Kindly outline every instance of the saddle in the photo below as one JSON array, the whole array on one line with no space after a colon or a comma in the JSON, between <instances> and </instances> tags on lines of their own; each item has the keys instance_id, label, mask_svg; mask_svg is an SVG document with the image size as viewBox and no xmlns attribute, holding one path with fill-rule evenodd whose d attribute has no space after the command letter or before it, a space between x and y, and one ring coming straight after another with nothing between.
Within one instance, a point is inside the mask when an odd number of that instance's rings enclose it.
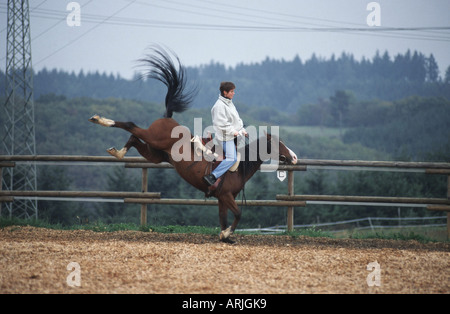
<instances>
[{"instance_id":1,"label":"saddle","mask_svg":"<svg viewBox=\"0 0 450 314\"><path fill-rule=\"evenodd\" d=\"M212 136L205 138L201 138L197 135L190 139L194 146L194 152L198 157L203 155L206 160L212 163L213 169L222 161L226 158L223 154L219 154L215 152L215 146L213 142ZM238 169L241 157L241 153L237 152L237 160L233 166L227 171L234 172ZM236 140L235 143L236 146Z\"/></svg>"},{"instance_id":2,"label":"saddle","mask_svg":"<svg viewBox=\"0 0 450 314\"><path fill-rule=\"evenodd\" d=\"M190 140L193 144L194 148L194 153L198 156L202 156L208 161L210 166L206 167L205 175L210 173L217 167L219 163L225 159L223 153L219 155L219 154L215 152L215 146L211 135L206 138L201 138L196 135ZM204 196L209 197L213 196L216 191L223 184L223 180L226 174L221 177L217 179L215 183L211 186L209 186L207 191ZM233 165L227 172L235 172L238 168L240 163L241 155L238 151L237 154L237 161ZM235 140L235 146L237 143Z\"/></svg>"}]
</instances>

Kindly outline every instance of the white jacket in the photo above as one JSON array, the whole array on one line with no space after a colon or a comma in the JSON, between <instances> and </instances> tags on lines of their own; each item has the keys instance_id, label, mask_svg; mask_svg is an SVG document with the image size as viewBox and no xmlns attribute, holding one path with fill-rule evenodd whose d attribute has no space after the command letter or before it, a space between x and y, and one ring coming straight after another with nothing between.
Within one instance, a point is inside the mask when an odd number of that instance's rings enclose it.
<instances>
[{"instance_id":1,"label":"white jacket","mask_svg":"<svg viewBox=\"0 0 450 314\"><path fill-rule=\"evenodd\" d=\"M212 121L216 132L216 136L218 140L222 141L226 141L233 140L235 136L234 135L235 132L239 132L243 127L243 122L239 116L235 106L231 99L226 98L220 95L219 98L211 109Z\"/></svg>"}]
</instances>

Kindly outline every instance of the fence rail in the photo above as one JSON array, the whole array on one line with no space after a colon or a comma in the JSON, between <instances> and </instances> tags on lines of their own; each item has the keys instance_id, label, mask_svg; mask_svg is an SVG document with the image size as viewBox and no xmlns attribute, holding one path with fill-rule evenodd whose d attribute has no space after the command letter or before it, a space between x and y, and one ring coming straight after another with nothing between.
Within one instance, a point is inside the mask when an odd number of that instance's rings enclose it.
<instances>
[{"instance_id":1,"label":"fence rail","mask_svg":"<svg viewBox=\"0 0 450 314\"><path fill-rule=\"evenodd\" d=\"M339 203L342 205L360 205L362 204L372 206L398 206L402 205L410 207L430 207L430 210L437 210L450 211L450 200L442 198L420 198L398 197L385 197L363 196L350 196L328 195L277 195L276 200L295 201L305 201L312 204L314 202L323 204L326 203Z\"/></svg>"},{"instance_id":2,"label":"fence rail","mask_svg":"<svg viewBox=\"0 0 450 314\"><path fill-rule=\"evenodd\" d=\"M344 160L331 160L299 159L297 165L280 165L278 171L288 171L288 190L286 195L277 195L275 200L246 200L246 206L267 206L288 207L287 218L287 227L289 231L293 230L293 207L304 207L310 204L359 205L378 206L394 206L423 207L429 210L447 211L447 231L450 238L450 163L420 162L374 161ZM414 172L447 176L447 198L420 198L356 196L322 195L294 195L294 171L304 171L320 169L351 171L363 171ZM127 203L141 203L141 224L146 224L147 218L147 204L162 204L211 205L216 205L218 200L180 199L162 199L159 192L147 192L148 180L148 168L173 168L173 166L167 163L156 164L150 163L142 157L126 157L121 160L111 157L98 156L34 155L7 156L3 155L0 158L0 179L3 167L14 167L16 163L59 164L97 165L102 164L122 164L127 168L142 168L142 192L104 192L82 191L1 191L0 185L0 207L2 202L12 202L15 197L89 198L120 198ZM242 205L242 200L237 202Z\"/></svg>"},{"instance_id":3,"label":"fence rail","mask_svg":"<svg viewBox=\"0 0 450 314\"><path fill-rule=\"evenodd\" d=\"M326 230L329 232L340 232L343 228L348 229L349 225L356 224L356 226L351 228L354 230L360 230L371 229L373 232L376 229L400 228L422 227L426 228L433 227L446 227L445 223L412 224L410 224L411 221L444 220L448 216L433 216L431 217L369 217L354 219L333 222L306 224L297 224L293 227L297 229L304 228L310 228L327 227L329 228L338 227L331 230ZM258 232L268 234L282 233L286 231L286 225L278 225L274 226L258 228L237 229L237 231L246 232ZM394 221L398 223L394 225L378 225L374 223L377 221ZM366 226L362 226L365 222ZM339 228L339 226L345 226L343 227Z\"/></svg>"}]
</instances>

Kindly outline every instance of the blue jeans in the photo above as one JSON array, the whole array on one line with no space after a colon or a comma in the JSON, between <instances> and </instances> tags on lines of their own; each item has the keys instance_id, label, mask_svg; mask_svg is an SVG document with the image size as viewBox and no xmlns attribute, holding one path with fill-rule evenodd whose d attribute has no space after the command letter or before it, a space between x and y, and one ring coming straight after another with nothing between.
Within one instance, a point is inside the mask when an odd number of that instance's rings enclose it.
<instances>
[{"instance_id":1,"label":"blue jeans","mask_svg":"<svg viewBox=\"0 0 450 314\"><path fill-rule=\"evenodd\" d=\"M223 149L225 157L225 158L217 167L212 173L215 177L217 179L222 176L225 172L229 170L237 160L237 154L235 145L234 140L229 140L231 141L225 141L221 144L223 144Z\"/></svg>"}]
</instances>

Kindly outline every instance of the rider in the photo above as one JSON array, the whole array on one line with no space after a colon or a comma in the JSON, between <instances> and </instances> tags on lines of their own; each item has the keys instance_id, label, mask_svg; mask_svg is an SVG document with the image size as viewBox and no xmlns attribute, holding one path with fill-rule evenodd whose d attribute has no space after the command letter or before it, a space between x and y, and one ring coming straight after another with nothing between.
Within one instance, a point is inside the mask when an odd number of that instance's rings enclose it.
<instances>
[{"instance_id":1,"label":"rider","mask_svg":"<svg viewBox=\"0 0 450 314\"><path fill-rule=\"evenodd\" d=\"M216 133L216 137L222 144L225 158L210 175L206 175L202 178L210 185L213 185L219 177L220 178L237 160L237 154L234 140L240 133L245 136L247 136L247 132L244 128L243 122L238 113L235 106L232 101L235 94L235 84L231 82L222 82L220 85L220 94L218 99L211 110L213 126L214 126Z\"/></svg>"}]
</instances>

